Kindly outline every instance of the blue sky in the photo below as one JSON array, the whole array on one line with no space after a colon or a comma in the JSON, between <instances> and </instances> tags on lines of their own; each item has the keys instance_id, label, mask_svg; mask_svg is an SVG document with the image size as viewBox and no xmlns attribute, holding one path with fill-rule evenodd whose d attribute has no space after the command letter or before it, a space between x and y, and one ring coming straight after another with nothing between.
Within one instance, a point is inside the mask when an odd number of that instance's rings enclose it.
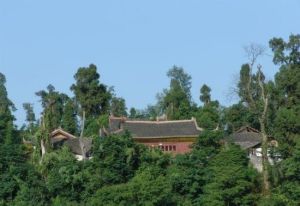
<instances>
[{"instance_id":1,"label":"blue sky","mask_svg":"<svg viewBox=\"0 0 300 206\"><path fill-rule=\"evenodd\" d=\"M18 110L15 114L19 125L24 122L25 115L22 106L23 102L33 102L38 114L40 110L40 105L34 93L44 88L51 83L60 91L72 95L69 88L74 81L73 76L78 68L93 63L97 65L101 76L101 82L115 87L117 95L125 98L129 107L143 108L154 103L156 94L169 85L169 81L166 75L167 70L174 65L181 66L193 77L193 85L192 92L194 101L198 103L199 89L202 84L207 83L212 89L213 98L218 99L224 106L233 103L227 98L241 64L247 61L242 47L253 42L267 46L269 40L273 37L282 37L286 40L290 34L300 33L300 0L294 0L189 0L153 0L149 1L135 0L111 0L107 1L95 0L82 1L78 0L53 0L49 1L29 0L0 0L0 71L7 76L7 87L10 99L14 102ZM265 56L259 60L263 66L267 77L272 78L277 71L279 67L273 66L271 56Z\"/></svg>"}]
</instances>

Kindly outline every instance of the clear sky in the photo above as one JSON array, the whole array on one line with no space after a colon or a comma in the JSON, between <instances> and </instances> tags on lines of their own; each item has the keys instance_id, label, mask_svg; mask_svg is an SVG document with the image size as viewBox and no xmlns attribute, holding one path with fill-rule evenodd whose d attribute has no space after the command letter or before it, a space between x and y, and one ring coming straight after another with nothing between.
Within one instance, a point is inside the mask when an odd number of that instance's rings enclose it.
<instances>
[{"instance_id":1,"label":"clear sky","mask_svg":"<svg viewBox=\"0 0 300 206\"><path fill-rule=\"evenodd\" d=\"M181 66L193 77L193 85L192 92L194 101L198 103L199 89L202 84L207 83L212 89L213 99L217 99L224 105L232 104L227 97L242 63L246 62L243 46L247 45L252 42L268 46L268 41L273 37L282 37L286 40L290 34L300 33L300 0L150 0L85 0L53 0L49 1L33 0L0 0L0 71L7 76L7 87L10 99L14 102L18 110L15 114L19 125L24 122L25 115L22 106L23 102L33 102L38 114L40 110L40 104L34 93L45 88L50 83L54 85L58 91L72 95L69 89L74 80L73 76L78 68L93 63L97 65L101 76L101 82L115 87L117 95L125 98L128 107L144 108L149 104L155 103L155 95L170 84L166 74L167 70L174 65ZM268 77L272 78L278 68L272 64L272 56L266 56L260 60Z\"/></svg>"}]
</instances>

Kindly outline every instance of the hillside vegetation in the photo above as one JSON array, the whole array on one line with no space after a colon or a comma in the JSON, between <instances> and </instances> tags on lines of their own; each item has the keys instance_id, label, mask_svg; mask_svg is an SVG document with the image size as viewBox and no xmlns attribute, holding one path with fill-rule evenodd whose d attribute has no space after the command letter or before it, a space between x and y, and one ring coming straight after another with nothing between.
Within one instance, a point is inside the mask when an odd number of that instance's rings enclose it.
<instances>
[{"instance_id":1,"label":"hillside vegetation","mask_svg":"<svg viewBox=\"0 0 300 206\"><path fill-rule=\"evenodd\" d=\"M51 84L46 89L35 92L41 101L43 111L40 117L36 117L31 103L23 103L26 114L26 123L20 130L15 126L13 112L15 108L13 103L9 100L6 88L6 77L0 72L0 205L28 206L51 205L134 205L162 206L171 205L236 206L296 206L300 204L300 35L291 35L288 40L274 38L269 41L274 64L278 66L278 70L273 80L267 81L263 73L264 67L258 63L258 58L264 55L264 48L253 44L245 49L250 61L242 65L238 81L235 86L239 101L235 104L225 107L211 97L211 88L205 84L199 87L201 105L197 105L191 98L191 84L192 78L183 68L174 66L166 73L170 80L170 86L157 95L157 103L142 110L126 107L125 99L116 96L112 88L100 82L100 76L95 65L79 68L74 77L74 84L69 87L75 96L70 97L56 90ZM196 118L198 125L204 129L193 146L190 153L174 156L158 150L150 150L145 146L135 143L129 133L101 138L98 131L108 126L108 118L111 114L118 117L123 116L134 119L154 120L159 116L165 114L169 120L176 120ZM250 126L260 131L263 137L262 153L263 159L263 172L259 173L250 165L246 152L236 145L223 143L222 139L243 126ZM76 136L93 138L92 159L77 161L71 152L65 147L56 151L52 148L49 140L51 132L59 127ZM272 149L271 153L279 155L281 160L271 165L265 160L269 149L267 139L271 135L278 143L278 147Z\"/></svg>"}]
</instances>

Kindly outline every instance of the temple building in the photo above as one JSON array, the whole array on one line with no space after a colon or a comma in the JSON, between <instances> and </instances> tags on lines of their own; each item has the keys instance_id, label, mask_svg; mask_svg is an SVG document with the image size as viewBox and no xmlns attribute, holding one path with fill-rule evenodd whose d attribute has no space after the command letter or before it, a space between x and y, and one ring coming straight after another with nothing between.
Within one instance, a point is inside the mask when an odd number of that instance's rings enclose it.
<instances>
[{"instance_id":1,"label":"temple building","mask_svg":"<svg viewBox=\"0 0 300 206\"><path fill-rule=\"evenodd\" d=\"M138 143L144 144L150 148L156 148L160 149L165 152L175 154L183 154L188 152L191 150L191 146L196 140L200 133L201 133L202 129L198 127L196 120L193 118L190 120L164 121L165 120L149 121L144 121L130 120L126 118L110 117L109 122L109 127L106 132L112 134L121 134L125 132L125 131L129 131L133 139Z\"/></svg>"}]
</instances>

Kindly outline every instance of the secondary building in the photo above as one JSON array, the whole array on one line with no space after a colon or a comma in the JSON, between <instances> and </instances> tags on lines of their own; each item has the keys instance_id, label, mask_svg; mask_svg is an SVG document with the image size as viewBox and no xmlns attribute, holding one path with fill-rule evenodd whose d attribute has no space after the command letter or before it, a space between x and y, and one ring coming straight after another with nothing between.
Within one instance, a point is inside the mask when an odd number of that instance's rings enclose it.
<instances>
[{"instance_id":1,"label":"secondary building","mask_svg":"<svg viewBox=\"0 0 300 206\"><path fill-rule=\"evenodd\" d=\"M226 141L234 143L238 145L243 149L246 150L251 163L258 171L262 171L262 137L261 133L257 130L253 128L246 126L240 129L232 134L232 135L226 138ZM278 143L270 138L269 137L270 141L268 142L270 147L277 147ZM271 164L273 163L273 159L272 159L269 154L269 161Z\"/></svg>"},{"instance_id":2,"label":"secondary building","mask_svg":"<svg viewBox=\"0 0 300 206\"><path fill-rule=\"evenodd\" d=\"M82 139L83 149L83 153L82 151L80 143L79 138L67 132L60 128L55 130L51 133L51 136L50 141L53 148L56 149L61 147L64 146L68 147L70 150L75 156L77 160L81 160L83 159L83 155L84 153L86 157L90 157L91 153L92 143L92 139L90 138L84 138Z\"/></svg>"}]
</instances>

